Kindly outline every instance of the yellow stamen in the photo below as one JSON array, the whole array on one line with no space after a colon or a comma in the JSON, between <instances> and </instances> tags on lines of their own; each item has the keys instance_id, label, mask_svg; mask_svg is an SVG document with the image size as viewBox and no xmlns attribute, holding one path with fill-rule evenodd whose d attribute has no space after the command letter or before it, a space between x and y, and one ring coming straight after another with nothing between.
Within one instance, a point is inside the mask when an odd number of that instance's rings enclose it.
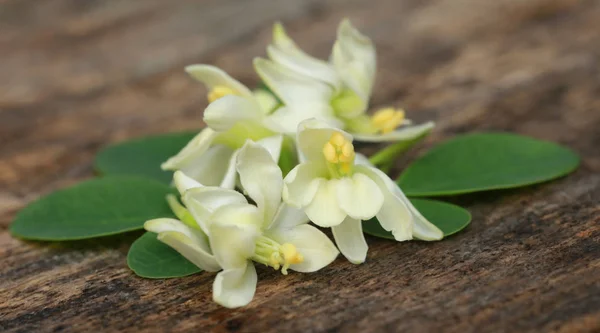
<instances>
[{"instance_id":1,"label":"yellow stamen","mask_svg":"<svg viewBox=\"0 0 600 333\"><path fill-rule=\"evenodd\" d=\"M372 116L371 121L372 126L379 132L382 134L390 133L405 122L405 112L402 108L397 110L391 107L387 107L378 111Z\"/></svg>"},{"instance_id":2,"label":"yellow stamen","mask_svg":"<svg viewBox=\"0 0 600 333\"><path fill-rule=\"evenodd\" d=\"M283 256L283 266L281 270L282 274L287 275L287 268L292 264L298 264L303 262L304 260L303 256L299 253L294 245L290 243L285 243L280 246L280 251Z\"/></svg>"},{"instance_id":3,"label":"yellow stamen","mask_svg":"<svg viewBox=\"0 0 600 333\"><path fill-rule=\"evenodd\" d=\"M286 275L288 274L287 269L293 264L298 264L303 262L304 258L293 244L289 243L280 244L268 237L264 236L260 236L256 241L254 255L252 256L252 260L272 267L276 270L281 269L282 274Z\"/></svg>"},{"instance_id":4,"label":"yellow stamen","mask_svg":"<svg viewBox=\"0 0 600 333\"><path fill-rule=\"evenodd\" d=\"M235 91L229 87L220 85L216 85L208 92L207 97L208 101L211 103L218 99L227 95L234 95Z\"/></svg>"},{"instance_id":5,"label":"yellow stamen","mask_svg":"<svg viewBox=\"0 0 600 333\"><path fill-rule=\"evenodd\" d=\"M325 143L322 151L326 161L327 161L328 167L332 177L337 178L350 175L352 174L353 167L355 156L354 148L351 142L344 137L341 133L336 131L331 136L329 141Z\"/></svg>"},{"instance_id":6,"label":"yellow stamen","mask_svg":"<svg viewBox=\"0 0 600 333\"><path fill-rule=\"evenodd\" d=\"M328 142L324 145L323 149L323 153L325 157L326 160L331 163L337 163L338 161L338 156L335 149L334 145L329 142Z\"/></svg>"}]
</instances>

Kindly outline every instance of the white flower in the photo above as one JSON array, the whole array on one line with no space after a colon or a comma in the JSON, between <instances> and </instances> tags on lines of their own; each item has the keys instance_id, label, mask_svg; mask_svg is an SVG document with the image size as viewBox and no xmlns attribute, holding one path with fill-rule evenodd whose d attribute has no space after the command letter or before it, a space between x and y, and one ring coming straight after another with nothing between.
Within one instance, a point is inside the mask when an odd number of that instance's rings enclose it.
<instances>
[{"instance_id":1,"label":"white flower","mask_svg":"<svg viewBox=\"0 0 600 333\"><path fill-rule=\"evenodd\" d=\"M174 195L167 196L167 200L172 210L179 219L161 218L147 221L144 225L145 230L158 234L157 239L173 248L191 262L205 271L214 272L221 270L221 267L215 258L210 247L207 232L207 219L213 211L224 205L245 203L246 199L241 193L231 190L224 191L216 187L205 187L192 179L184 175L181 171L176 171L174 178L174 182L181 193L185 192L187 201L192 202L204 202L201 210L196 209L191 212L179 203ZM195 205L188 205L195 208Z\"/></svg>"},{"instance_id":2,"label":"white flower","mask_svg":"<svg viewBox=\"0 0 600 333\"><path fill-rule=\"evenodd\" d=\"M170 240L168 244L201 268L212 271L222 270L216 277L213 287L213 298L217 303L230 308L244 306L252 300L256 288L257 276L253 261L281 270L283 274L287 274L289 269L301 272L313 272L322 268L332 262L338 253L333 243L318 229L307 224L308 219L302 211L280 202L283 184L281 171L267 150L258 144L248 141L240 151L237 162L237 168L242 186L256 205L249 204L240 193L226 189L205 187L180 173L176 175L175 183L180 191L184 191L183 202L211 247L205 247L201 237L190 237L188 228L182 237ZM187 226L185 221L155 221L146 222L146 228L150 231L159 232L159 239L165 241L164 233Z\"/></svg>"},{"instance_id":3,"label":"white flower","mask_svg":"<svg viewBox=\"0 0 600 333\"><path fill-rule=\"evenodd\" d=\"M374 82L376 69L376 54L372 41L353 27L347 19L339 24L337 39L333 48L329 63L308 55L298 48L279 23L275 24L273 34L273 43L266 49L271 60L255 59L255 69L262 79L279 97L285 105L275 111L272 118L277 119L288 132L293 132L301 121L313 117L326 121L332 125L349 131L357 140L369 142L411 140L423 135L432 129L434 124L430 122L415 126L408 126L412 123L406 118L403 109L383 108L370 117L366 113Z\"/></svg>"},{"instance_id":4,"label":"white flower","mask_svg":"<svg viewBox=\"0 0 600 333\"><path fill-rule=\"evenodd\" d=\"M235 159L237 150L249 139L261 143L271 152L274 159L278 159L281 148L282 136L275 134L281 131L276 123L269 120L269 113L277 103L273 96L263 91L253 93L245 86L218 68L207 65L194 65L186 67L186 71L195 79L204 83L208 89L208 99L210 103L204 112L204 120L208 127L203 130L186 145L180 152L163 163L161 167L165 170L180 170L190 177L207 186L218 186L232 189L235 185Z\"/></svg>"},{"instance_id":5,"label":"white flower","mask_svg":"<svg viewBox=\"0 0 600 333\"><path fill-rule=\"evenodd\" d=\"M440 240L443 236L442 231L425 219L413 206L395 183L384 173L369 165L365 157L355 155L351 136L347 133L331 127L325 123L311 118L301 123L298 129L297 145L306 161L295 167L284 179L283 198L285 202L297 208L303 209L312 222L322 227L331 227L337 245L344 256L354 263L362 263L365 259L368 248L362 230L361 220L366 220L376 217L383 228L393 234L396 240L401 241L416 238L426 240Z\"/></svg>"}]
</instances>

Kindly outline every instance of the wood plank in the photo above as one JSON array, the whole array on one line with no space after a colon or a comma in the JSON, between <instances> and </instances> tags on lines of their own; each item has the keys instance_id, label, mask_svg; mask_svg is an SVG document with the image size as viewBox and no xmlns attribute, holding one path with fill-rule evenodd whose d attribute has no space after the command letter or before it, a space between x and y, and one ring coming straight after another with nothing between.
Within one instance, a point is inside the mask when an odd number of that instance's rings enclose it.
<instances>
[{"instance_id":1,"label":"wood plank","mask_svg":"<svg viewBox=\"0 0 600 333\"><path fill-rule=\"evenodd\" d=\"M98 331L143 332L230 331L311 331L586 332L600 331L600 155L597 148L600 143L600 73L597 67L600 54L600 3L592 0L507 0L488 2L474 0L402 1L201 1L91 2L85 5L66 0L34 1L0 1L0 8L0 94L0 330L8 332L79 332ZM251 86L258 83L250 65L254 56L263 55L273 19L283 19L291 35L309 52L326 58L339 20L347 15L377 42L379 66L373 106L404 105L415 120L435 119L439 125L426 142L400 160L395 171L434 144L459 133L487 130L510 131L569 145L583 156L581 169L566 178L529 188L453 198L453 202L466 206L473 213L473 223L465 232L436 243L409 242L400 244L370 237L368 262L357 267L341 259L318 273L283 275L261 267L256 298L246 309L226 310L211 302L212 273L204 273L182 279L147 280L136 277L125 265L127 249L138 233L105 239L59 244L18 241L5 230L18 209L41 195L92 176L93 155L105 144L141 135L202 127L201 112L205 104L202 87L187 78L180 68L191 62L207 62L220 66Z\"/></svg>"}]
</instances>

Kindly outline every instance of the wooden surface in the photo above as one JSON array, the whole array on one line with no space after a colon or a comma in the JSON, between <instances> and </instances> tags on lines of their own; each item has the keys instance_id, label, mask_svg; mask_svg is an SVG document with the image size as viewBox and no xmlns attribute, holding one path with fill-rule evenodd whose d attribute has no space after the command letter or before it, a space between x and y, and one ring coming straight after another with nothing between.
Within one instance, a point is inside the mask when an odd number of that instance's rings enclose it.
<instances>
[{"instance_id":1,"label":"wooden surface","mask_svg":"<svg viewBox=\"0 0 600 333\"><path fill-rule=\"evenodd\" d=\"M600 2L592 0L488 0L286 1L280 0L140 1L2 0L0 10L0 332L224 332L393 331L432 332L600 332L600 74ZM312 54L327 57L339 20L347 16L377 43L379 66L373 106L403 105L415 120L435 119L440 126L411 156L455 134L481 130L511 131L568 145L584 157L580 169L566 178L530 188L452 198L472 211L474 223L464 232L438 243L396 243L369 237L370 252L366 263L357 267L341 259L318 273L283 275L261 267L256 297L249 307L236 310L223 309L210 301L213 274L205 273L183 279L147 280L136 277L125 264L129 244L140 234L64 244L27 242L11 238L6 229L17 210L39 196L93 176L92 159L103 145L132 137L201 127L201 111L206 103L203 89L184 75L182 66L198 62L216 64L251 86L258 83L252 71L251 58L264 53L273 20L281 19L297 42Z\"/></svg>"}]
</instances>

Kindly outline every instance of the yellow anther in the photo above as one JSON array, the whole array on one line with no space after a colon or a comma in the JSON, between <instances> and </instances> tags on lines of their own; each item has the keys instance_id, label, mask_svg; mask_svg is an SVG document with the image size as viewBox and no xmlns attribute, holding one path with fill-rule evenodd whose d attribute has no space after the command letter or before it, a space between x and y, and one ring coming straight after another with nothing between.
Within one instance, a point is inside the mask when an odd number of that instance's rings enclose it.
<instances>
[{"instance_id":1,"label":"yellow anther","mask_svg":"<svg viewBox=\"0 0 600 333\"><path fill-rule=\"evenodd\" d=\"M211 103L218 99L227 95L231 95L236 93L235 92L234 90L226 86L218 85L216 85L208 92L207 97L208 101Z\"/></svg>"},{"instance_id":2,"label":"yellow anther","mask_svg":"<svg viewBox=\"0 0 600 333\"><path fill-rule=\"evenodd\" d=\"M335 131L332 135L329 141L329 142L335 146L340 147L342 147L347 140L346 139L340 132Z\"/></svg>"},{"instance_id":3,"label":"yellow anther","mask_svg":"<svg viewBox=\"0 0 600 333\"><path fill-rule=\"evenodd\" d=\"M339 178L343 176L351 175L355 156L354 148L351 142L344 137L344 135L336 131L332 133L332 134L328 142L325 143L322 151L326 161L327 161L331 176L335 178Z\"/></svg>"},{"instance_id":4,"label":"yellow anther","mask_svg":"<svg viewBox=\"0 0 600 333\"><path fill-rule=\"evenodd\" d=\"M324 146L323 149L323 153L327 162L332 163L337 163L338 161L338 156L336 150L334 146L331 142L327 142Z\"/></svg>"},{"instance_id":5,"label":"yellow anther","mask_svg":"<svg viewBox=\"0 0 600 333\"><path fill-rule=\"evenodd\" d=\"M345 162L347 163L353 161L353 160L355 156L353 144L348 141L346 141L342 147L340 157L339 155L339 159L341 162Z\"/></svg>"},{"instance_id":6,"label":"yellow anther","mask_svg":"<svg viewBox=\"0 0 600 333\"><path fill-rule=\"evenodd\" d=\"M280 252L281 252L283 256L284 264L298 264L303 262L304 260L303 256L298 252L296 247L293 244L289 243L285 243L281 245Z\"/></svg>"},{"instance_id":7,"label":"yellow anther","mask_svg":"<svg viewBox=\"0 0 600 333\"><path fill-rule=\"evenodd\" d=\"M405 120L405 114L404 110L400 109L396 110L392 107L388 107L378 111L372 116L371 121L372 126L378 131L383 134L389 133L395 130L399 126L403 124Z\"/></svg>"}]
</instances>

